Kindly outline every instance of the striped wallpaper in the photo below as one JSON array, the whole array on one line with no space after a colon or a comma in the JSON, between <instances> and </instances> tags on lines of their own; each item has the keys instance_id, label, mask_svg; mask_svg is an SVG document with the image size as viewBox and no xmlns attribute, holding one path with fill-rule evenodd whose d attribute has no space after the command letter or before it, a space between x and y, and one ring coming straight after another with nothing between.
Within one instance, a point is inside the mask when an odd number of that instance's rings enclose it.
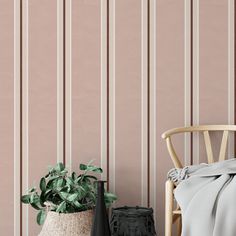
<instances>
[{"instance_id":1,"label":"striped wallpaper","mask_svg":"<svg viewBox=\"0 0 236 236\"><path fill-rule=\"evenodd\" d=\"M78 170L79 163L95 159L95 164L101 165L104 170L103 178L109 180L109 189L117 193L119 199L115 206L128 205L140 205L153 207L159 235L164 235L164 186L167 170L173 167L160 134L167 129L178 126L203 124L235 124L235 109L235 0L229 0L49 0L0 0L0 30L5 33L0 34L0 152L1 156L0 169L0 186L3 190L0 197L0 230L4 235L25 236L37 235L41 228L35 223L36 212L20 203L20 196L28 187L36 184L40 176L44 174L47 166L60 161L65 163L69 170ZM202 138L196 135L187 135L175 141L176 147L186 164L196 163L204 161L205 152L202 148ZM235 139L231 135L228 150L229 157L234 154ZM220 137L213 138L216 145Z\"/></svg>"}]
</instances>

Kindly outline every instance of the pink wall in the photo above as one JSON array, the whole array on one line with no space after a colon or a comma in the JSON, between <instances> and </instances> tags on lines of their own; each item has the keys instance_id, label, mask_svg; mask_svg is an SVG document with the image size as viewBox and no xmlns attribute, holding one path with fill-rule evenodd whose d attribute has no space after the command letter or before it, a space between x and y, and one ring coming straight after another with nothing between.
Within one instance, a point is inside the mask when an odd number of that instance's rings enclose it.
<instances>
[{"instance_id":1,"label":"pink wall","mask_svg":"<svg viewBox=\"0 0 236 236\"><path fill-rule=\"evenodd\" d=\"M182 0L60 0L42 1L14 0L0 0L0 27L1 31L0 38L0 132L0 152L1 156L0 169L0 186L2 190L0 198L0 231L10 236L37 235L40 229L35 222L36 212L19 203L20 195L30 186L38 181L39 177L45 173L46 167L60 161L64 161L69 169L78 170L79 163L95 159L95 163L102 166L104 170L104 178L109 180L109 188L119 196L116 206L127 205L153 206L159 235L164 236L164 186L167 171L173 166L160 135L166 130L173 127L193 124L234 123L235 106L234 89L234 11L233 1L209 0L186 1ZM190 157L189 138L175 140L177 150L185 163L204 161L205 151L202 147L202 138L193 136L193 157ZM233 153L233 137L228 155ZM213 137L215 143L219 142L220 135Z\"/></svg>"},{"instance_id":2,"label":"pink wall","mask_svg":"<svg viewBox=\"0 0 236 236\"><path fill-rule=\"evenodd\" d=\"M7 232L8 235L13 235L14 229L12 226L12 221L14 218L14 112L14 66L13 62L14 58L14 47L13 49L14 39L13 31L14 23L14 6L12 2L6 0L1 2L0 13L0 28L4 29L4 33L0 34L0 79L1 83L0 90L0 111L1 109L0 118L0 153L1 157L0 166L0 179L1 177L0 185L2 196L0 200L0 207L1 209L0 218L4 219L6 216L6 219L12 219L10 220L0 220L0 227L3 232Z\"/></svg>"},{"instance_id":3,"label":"pink wall","mask_svg":"<svg viewBox=\"0 0 236 236\"><path fill-rule=\"evenodd\" d=\"M156 156L156 169L157 187L156 185L157 218L160 235L164 235L164 217L165 213L164 208L164 196L166 176L168 171L173 165L167 153L165 143L161 138L161 134L166 130L173 127L183 126L185 123L185 96L184 89L185 85L184 66L184 52L185 48L184 39L184 1L167 1L163 0L157 2L157 60L156 67L157 71L156 82L156 93L157 97L156 108L157 113L156 117L157 129L156 147L157 151ZM182 139L174 140L180 156L184 158L184 148L183 137L180 138Z\"/></svg>"}]
</instances>

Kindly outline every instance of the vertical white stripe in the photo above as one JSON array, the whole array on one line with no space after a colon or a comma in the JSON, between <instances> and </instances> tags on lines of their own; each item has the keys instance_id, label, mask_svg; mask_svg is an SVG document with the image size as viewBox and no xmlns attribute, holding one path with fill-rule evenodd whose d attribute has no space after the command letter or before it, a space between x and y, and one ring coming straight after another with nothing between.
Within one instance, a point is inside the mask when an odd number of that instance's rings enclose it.
<instances>
[{"instance_id":1,"label":"vertical white stripe","mask_svg":"<svg viewBox=\"0 0 236 236\"><path fill-rule=\"evenodd\" d=\"M63 55L63 4L63 0L58 0L57 3L57 161L59 162L63 162L63 110Z\"/></svg>"},{"instance_id":2,"label":"vertical white stripe","mask_svg":"<svg viewBox=\"0 0 236 236\"><path fill-rule=\"evenodd\" d=\"M199 125L199 0L195 0L197 1L193 1L193 124L195 125ZM198 132L197 132L193 134L193 162L194 164L199 163L199 136Z\"/></svg>"},{"instance_id":3,"label":"vertical white stripe","mask_svg":"<svg viewBox=\"0 0 236 236\"><path fill-rule=\"evenodd\" d=\"M185 93L185 99L184 97L185 102L184 106L185 108L185 119L184 123L186 127L191 125L191 67L190 63L191 59L191 5L189 0L185 0L184 4L185 6L185 15L184 36L184 67ZM185 142L184 143L185 147L184 148L185 152L184 155L185 165L190 165L191 156L190 139L190 134L186 133L184 138Z\"/></svg>"},{"instance_id":4,"label":"vertical white stripe","mask_svg":"<svg viewBox=\"0 0 236 236\"><path fill-rule=\"evenodd\" d=\"M72 28L71 23L72 25L71 19L72 15L72 4L71 0L66 0L66 56L65 54L66 60L66 99L66 129L66 159L66 165L70 173L72 169L72 116L72 81L71 77L72 65L72 54L71 56L72 50L71 51L72 44L72 40L71 36L72 32Z\"/></svg>"},{"instance_id":5,"label":"vertical white stripe","mask_svg":"<svg viewBox=\"0 0 236 236\"><path fill-rule=\"evenodd\" d=\"M148 49L147 45L148 41L147 42L148 36L147 24L148 22L148 13L147 0L141 0L141 164L142 162L141 169L141 202L142 206L147 206L148 204L148 190L147 186L148 176L147 170L148 168L148 158L147 154L148 148L148 119L147 121L148 115L148 109L147 105L148 97L148 79L147 75L148 69Z\"/></svg>"},{"instance_id":6,"label":"vertical white stripe","mask_svg":"<svg viewBox=\"0 0 236 236\"><path fill-rule=\"evenodd\" d=\"M20 223L21 219L20 209L21 205L20 198L21 189L20 188L21 184L20 181L21 177L20 168L21 163L20 156L20 119L20 63L20 20L20 1L14 0L14 227L14 236L19 236L21 227Z\"/></svg>"},{"instance_id":7,"label":"vertical white stripe","mask_svg":"<svg viewBox=\"0 0 236 236\"><path fill-rule=\"evenodd\" d=\"M28 91L29 93L28 85L29 81L28 74L28 49L29 45L28 34L28 0L23 0L23 46L23 55L22 62L23 70L22 83L23 95L22 93L23 99L23 109L22 114L23 118L22 129L23 127L22 133L23 137L22 148L23 153L22 158L22 182L23 180L22 187L22 191L25 192L29 189L29 142L28 137L29 133L28 116ZM29 234L29 215L28 217L29 211L29 206L27 205L23 205L23 224L22 228L23 232L22 234L28 236Z\"/></svg>"},{"instance_id":8,"label":"vertical white stripe","mask_svg":"<svg viewBox=\"0 0 236 236\"><path fill-rule=\"evenodd\" d=\"M110 181L110 190L115 193L116 189L115 187L116 183L116 154L115 149L116 139L116 122L115 117L116 113L115 100L116 93L115 86L116 77L115 76L115 52L116 52L115 48L116 44L115 40L116 28L115 26L116 22L116 8L115 1L117 0L110 0L110 14L109 18L110 22L110 34L109 38L110 40L109 44L110 46L109 57L110 59L109 66L110 64L109 71L110 72L109 79L110 77L109 86L110 95L109 100L109 113L110 135L109 139L110 141L110 147L109 151L110 163L109 175Z\"/></svg>"},{"instance_id":9,"label":"vertical white stripe","mask_svg":"<svg viewBox=\"0 0 236 236\"><path fill-rule=\"evenodd\" d=\"M107 173L107 144L108 146L107 139L107 87L107 42L107 13L108 15L107 8L107 0L101 0L101 166L104 171L102 177L104 179L106 179Z\"/></svg>"},{"instance_id":10,"label":"vertical white stripe","mask_svg":"<svg viewBox=\"0 0 236 236\"><path fill-rule=\"evenodd\" d=\"M234 124L234 98L235 94L234 87L234 36L234 0L228 0L228 124ZM232 132L229 137L228 148L228 158L232 158L234 155L234 135Z\"/></svg>"},{"instance_id":11,"label":"vertical white stripe","mask_svg":"<svg viewBox=\"0 0 236 236\"><path fill-rule=\"evenodd\" d=\"M156 171L157 166L156 159L156 129L157 131L156 122L157 122L156 117L156 98L157 100L156 91L156 37L156 0L151 0L150 3L150 178L150 205L153 209L154 211L155 223L157 223L157 218L156 220L157 212L156 200L157 182L157 175Z\"/></svg>"}]
</instances>

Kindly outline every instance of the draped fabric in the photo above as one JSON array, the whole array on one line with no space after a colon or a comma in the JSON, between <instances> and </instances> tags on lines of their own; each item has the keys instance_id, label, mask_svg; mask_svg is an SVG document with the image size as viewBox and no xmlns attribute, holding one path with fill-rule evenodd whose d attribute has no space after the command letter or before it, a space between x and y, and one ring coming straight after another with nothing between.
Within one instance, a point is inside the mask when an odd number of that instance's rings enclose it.
<instances>
[{"instance_id":1,"label":"draped fabric","mask_svg":"<svg viewBox=\"0 0 236 236\"><path fill-rule=\"evenodd\" d=\"M167 176L177 184L174 194L182 212L182 236L236 236L236 159L231 159L229 160L223 161L211 164L203 164L185 167L182 169L171 169Z\"/></svg>"}]
</instances>

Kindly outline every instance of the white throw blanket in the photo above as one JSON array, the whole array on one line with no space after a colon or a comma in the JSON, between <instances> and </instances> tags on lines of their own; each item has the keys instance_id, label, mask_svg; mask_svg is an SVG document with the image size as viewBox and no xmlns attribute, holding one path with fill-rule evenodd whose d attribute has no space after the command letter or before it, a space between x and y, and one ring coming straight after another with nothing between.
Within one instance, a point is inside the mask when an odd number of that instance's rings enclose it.
<instances>
[{"instance_id":1,"label":"white throw blanket","mask_svg":"<svg viewBox=\"0 0 236 236\"><path fill-rule=\"evenodd\" d=\"M182 169L173 169L169 172L168 177L178 184L174 194L182 212L182 236L236 236L236 159L232 159L223 161L211 164L202 164L193 166L185 167Z\"/></svg>"}]
</instances>

